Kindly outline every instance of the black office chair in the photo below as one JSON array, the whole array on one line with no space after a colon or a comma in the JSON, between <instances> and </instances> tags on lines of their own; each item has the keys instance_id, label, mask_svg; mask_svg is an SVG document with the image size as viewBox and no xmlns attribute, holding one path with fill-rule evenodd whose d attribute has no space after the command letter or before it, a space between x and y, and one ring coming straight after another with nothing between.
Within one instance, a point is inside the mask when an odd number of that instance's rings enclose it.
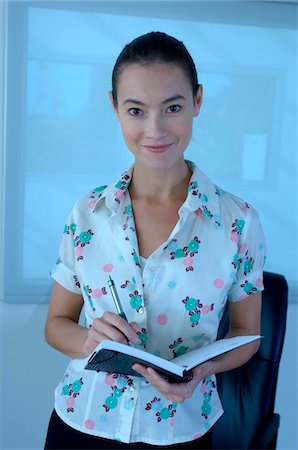
<instances>
[{"instance_id":1,"label":"black office chair","mask_svg":"<svg viewBox=\"0 0 298 450\"><path fill-rule=\"evenodd\" d=\"M258 352L244 365L236 369L217 375L218 388L225 413L213 427L213 449L275 449L280 419L280 415L274 412L274 408L279 365L285 336L288 295L288 286L284 276L272 273L264 272L264 286L261 323L261 333L264 337L261 342ZM218 338L224 337L227 332L229 324L228 312L227 308L221 321Z\"/></svg>"}]
</instances>

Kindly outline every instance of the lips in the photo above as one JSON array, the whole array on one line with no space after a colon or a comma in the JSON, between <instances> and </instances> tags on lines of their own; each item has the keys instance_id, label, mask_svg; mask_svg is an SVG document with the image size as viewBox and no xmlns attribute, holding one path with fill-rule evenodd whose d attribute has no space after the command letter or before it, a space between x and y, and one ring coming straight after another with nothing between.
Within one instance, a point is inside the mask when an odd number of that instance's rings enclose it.
<instances>
[{"instance_id":1,"label":"lips","mask_svg":"<svg viewBox=\"0 0 298 450\"><path fill-rule=\"evenodd\" d=\"M173 144L171 143L167 144L157 145L144 145L143 147L147 150L153 153L162 153L168 150Z\"/></svg>"}]
</instances>

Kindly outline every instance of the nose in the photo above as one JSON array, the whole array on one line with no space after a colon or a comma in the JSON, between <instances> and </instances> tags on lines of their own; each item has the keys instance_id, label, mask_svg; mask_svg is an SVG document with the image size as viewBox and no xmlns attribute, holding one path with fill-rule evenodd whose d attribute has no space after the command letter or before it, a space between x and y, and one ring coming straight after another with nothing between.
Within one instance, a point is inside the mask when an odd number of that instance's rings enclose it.
<instances>
[{"instance_id":1,"label":"nose","mask_svg":"<svg viewBox=\"0 0 298 450\"><path fill-rule=\"evenodd\" d=\"M147 138L157 141L162 138L166 137L168 133L166 121L164 117L162 115L158 114L151 114L147 119L146 128L145 133Z\"/></svg>"}]
</instances>

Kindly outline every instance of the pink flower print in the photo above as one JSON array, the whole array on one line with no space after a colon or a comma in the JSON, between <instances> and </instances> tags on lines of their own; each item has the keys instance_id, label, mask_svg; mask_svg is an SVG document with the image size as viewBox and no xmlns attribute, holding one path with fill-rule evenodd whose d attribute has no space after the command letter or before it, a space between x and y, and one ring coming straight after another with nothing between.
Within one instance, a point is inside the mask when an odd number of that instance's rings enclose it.
<instances>
[{"instance_id":1,"label":"pink flower print","mask_svg":"<svg viewBox=\"0 0 298 450\"><path fill-rule=\"evenodd\" d=\"M168 316L165 314L161 314L157 316L157 322L161 325L165 325L168 321Z\"/></svg>"},{"instance_id":2,"label":"pink flower print","mask_svg":"<svg viewBox=\"0 0 298 450\"><path fill-rule=\"evenodd\" d=\"M82 259L84 258L82 256L84 251L83 247L76 247L75 254L76 252L77 260Z\"/></svg>"},{"instance_id":3,"label":"pink flower print","mask_svg":"<svg viewBox=\"0 0 298 450\"><path fill-rule=\"evenodd\" d=\"M102 290L100 289L94 289L91 293L91 297L95 299L100 298L103 294Z\"/></svg>"},{"instance_id":4,"label":"pink flower print","mask_svg":"<svg viewBox=\"0 0 298 450\"><path fill-rule=\"evenodd\" d=\"M200 388L202 394L205 394L207 387L207 383L206 382L202 382L201 386L201 390Z\"/></svg>"},{"instance_id":5,"label":"pink flower print","mask_svg":"<svg viewBox=\"0 0 298 450\"><path fill-rule=\"evenodd\" d=\"M122 199L124 195L124 191L120 190L116 192L116 199L120 200Z\"/></svg>"},{"instance_id":6,"label":"pink flower print","mask_svg":"<svg viewBox=\"0 0 298 450\"><path fill-rule=\"evenodd\" d=\"M86 426L84 427L90 430L94 428L95 426L94 422L91 420L86 420L84 425Z\"/></svg>"},{"instance_id":7,"label":"pink flower print","mask_svg":"<svg viewBox=\"0 0 298 450\"><path fill-rule=\"evenodd\" d=\"M206 314L212 310L212 306L210 305L204 305L201 311L203 313L201 314Z\"/></svg>"},{"instance_id":8,"label":"pink flower print","mask_svg":"<svg viewBox=\"0 0 298 450\"><path fill-rule=\"evenodd\" d=\"M193 270L193 266L192 268L193 262L193 258L190 256L188 256L184 258L183 263L186 267L186 271L191 270Z\"/></svg>"},{"instance_id":9,"label":"pink flower print","mask_svg":"<svg viewBox=\"0 0 298 450\"><path fill-rule=\"evenodd\" d=\"M110 386L114 385L115 380L112 374L107 373L105 379L105 383Z\"/></svg>"},{"instance_id":10,"label":"pink flower print","mask_svg":"<svg viewBox=\"0 0 298 450\"><path fill-rule=\"evenodd\" d=\"M73 406L75 402L75 398L80 395L80 391L83 384L83 380L81 377L79 380L75 380L73 383L65 384L62 389L61 395L67 396L66 402L67 408L67 412L74 412L74 410Z\"/></svg>"},{"instance_id":11,"label":"pink flower print","mask_svg":"<svg viewBox=\"0 0 298 450\"><path fill-rule=\"evenodd\" d=\"M89 209L93 209L97 201L98 200L93 200L89 202L88 207Z\"/></svg>"},{"instance_id":12,"label":"pink flower print","mask_svg":"<svg viewBox=\"0 0 298 450\"><path fill-rule=\"evenodd\" d=\"M108 263L103 266L103 270L107 273L111 272L112 271L114 267L112 263Z\"/></svg>"},{"instance_id":13,"label":"pink flower print","mask_svg":"<svg viewBox=\"0 0 298 450\"><path fill-rule=\"evenodd\" d=\"M193 265L194 260L193 259L194 257L198 252L201 241L199 240L197 236L196 235L193 239L192 238L186 247L173 249L172 250L174 241L171 242L168 247L171 251L170 252L171 259L183 259L183 263L186 267L186 272L194 270Z\"/></svg>"},{"instance_id":14,"label":"pink flower print","mask_svg":"<svg viewBox=\"0 0 298 450\"><path fill-rule=\"evenodd\" d=\"M197 217L201 215L202 214L202 210L203 209L199 208L195 211L195 214Z\"/></svg>"},{"instance_id":15,"label":"pink flower print","mask_svg":"<svg viewBox=\"0 0 298 450\"><path fill-rule=\"evenodd\" d=\"M189 318L191 325L191 327L198 325L201 317L201 314L206 314L214 309L214 303L213 303L209 305L203 305L201 301L195 298L191 298L187 297L181 301L184 303L185 308L188 312Z\"/></svg>"},{"instance_id":16,"label":"pink flower print","mask_svg":"<svg viewBox=\"0 0 298 450\"><path fill-rule=\"evenodd\" d=\"M201 387L201 392L202 392L204 397L204 401L201 407L201 411L202 415L205 419L207 419L211 412L211 400L213 392L213 389L215 389L216 385L214 381L209 377L207 377L207 378L203 380ZM203 393L202 389L205 389Z\"/></svg>"},{"instance_id":17,"label":"pink flower print","mask_svg":"<svg viewBox=\"0 0 298 450\"><path fill-rule=\"evenodd\" d=\"M77 258L77 261L82 260L83 260L83 249L85 246L90 244L90 240L91 240L94 233L89 229L86 231L82 231L79 235L75 237L74 241L74 245Z\"/></svg>"},{"instance_id":18,"label":"pink flower print","mask_svg":"<svg viewBox=\"0 0 298 450\"><path fill-rule=\"evenodd\" d=\"M68 397L66 400L66 404L68 408L67 407L67 412L74 412L73 405L74 407L75 402L75 398L71 397Z\"/></svg>"},{"instance_id":19,"label":"pink flower print","mask_svg":"<svg viewBox=\"0 0 298 450\"><path fill-rule=\"evenodd\" d=\"M84 291L87 296L89 303L93 311L96 311L93 301L93 299L99 299L102 295L106 295L107 294L106 287L98 288L94 289L94 290L89 287L89 285L83 287Z\"/></svg>"},{"instance_id":20,"label":"pink flower print","mask_svg":"<svg viewBox=\"0 0 298 450\"><path fill-rule=\"evenodd\" d=\"M247 245L246 243L242 243L239 247L239 253L245 253L245 252L247 249Z\"/></svg>"},{"instance_id":21,"label":"pink flower print","mask_svg":"<svg viewBox=\"0 0 298 450\"><path fill-rule=\"evenodd\" d=\"M215 279L213 284L214 284L215 287L219 289L223 287L224 285L224 281L222 279L218 278L216 279Z\"/></svg>"},{"instance_id":22,"label":"pink flower print","mask_svg":"<svg viewBox=\"0 0 298 450\"><path fill-rule=\"evenodd\" d=\"M123 197L127 189L129 184L128 181L130 180L130 176L126 173L124 173L124 174L121 178L116 184L115 187L117 190L115 194L115 200L119 205L120 203L120 201Z\"/></svg>"},{"instance_id":23,"label":"pink flower print","mask_svg":"<svg viewBox=\"0 0 298 450\"><path fill-rule=\"evenodd\" d=\"M238 234L234 231L232 231L231 234L230 238L232 242L237 243L238 241Z\"/></svg>"}]
</instances>

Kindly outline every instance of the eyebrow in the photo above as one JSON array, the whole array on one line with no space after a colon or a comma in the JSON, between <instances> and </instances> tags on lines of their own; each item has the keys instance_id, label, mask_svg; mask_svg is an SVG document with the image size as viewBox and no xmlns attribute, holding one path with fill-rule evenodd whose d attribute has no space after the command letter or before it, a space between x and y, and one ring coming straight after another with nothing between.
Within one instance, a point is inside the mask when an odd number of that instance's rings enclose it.
<instances>
[{"instance_id":1,"label":"eyebrow","mask_svg":"<svg viewBox=\"0 0 298 450\"><path fill-rule=\"evenodd\" d=\"M179 100L186 100L184 96L180 95L176 95L162 101L161 103L164 104L174 101ZM129 98L124 101L123 100L123 105L129 103L133 103L137 105L145 106L145 103L142 102L138 100L131 98Z\"/></svg>"}]
</instances>

